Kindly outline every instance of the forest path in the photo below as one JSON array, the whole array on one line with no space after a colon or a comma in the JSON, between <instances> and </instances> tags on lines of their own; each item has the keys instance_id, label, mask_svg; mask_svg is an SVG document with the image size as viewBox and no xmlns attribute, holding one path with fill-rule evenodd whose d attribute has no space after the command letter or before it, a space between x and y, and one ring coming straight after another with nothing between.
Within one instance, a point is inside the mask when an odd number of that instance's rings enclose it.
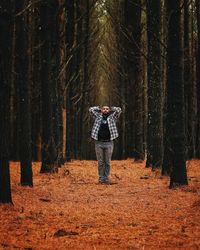
<instances>
[{"instance_id":1,"label":"forest path","mask_svg":"<svg viewBox=\"0 0 200 250\"><path fill-rule=\"evenodd\" d=\"M83 249L132 249L136 250L177 249L181 250L200 249L200 239L199 235L200 229L200 161L195 160L191 161L188 167L188 172L190 183L188 187L172 190L168 188L169 178L160 176L159 172L152 172L142 163L136 163L132 160L112 161L111 176L112 185L102 185L97 183L97 161L72 161L59 170L59 174L39 174L40 163L33 163L34 177L34 188L22 187L18 185L20 169L18 163L11 163L12 192L14 207L6 205L0 205L1 229L0 227L0 249L48 249L52 250ZM65 171L66 167L70 172L69 176Z\"/></svg>"}]
</instances>

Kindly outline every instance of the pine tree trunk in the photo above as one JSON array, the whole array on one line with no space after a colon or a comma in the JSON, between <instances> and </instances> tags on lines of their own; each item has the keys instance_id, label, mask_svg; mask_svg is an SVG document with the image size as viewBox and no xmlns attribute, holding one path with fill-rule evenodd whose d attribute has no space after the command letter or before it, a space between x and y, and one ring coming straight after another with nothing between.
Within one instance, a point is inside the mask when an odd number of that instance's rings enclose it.
<instances>
[{"instance_id":1,"label":"pine tree trunk","mask_svg":"<svg viewBox=\"0 0 200 250\"><path fill-rule=\"evenodd\" d=\"M67 15L65 5L65 0L60 0L59 3L58 23L59 35L58 39L59 43L59 71L58 78L59 98L58 96L59 101L60 115L59 119L60 127L59 125L60 131L60 136L59 155L59 160L64 163L66 156L66 94L65 90L66 86L66 59L67 61L66 54L66 38L65 33L66 35L66 29Z\"/></svg>"},{"instance_id":2,"label":"pine tree trunk","mask_svg":"<svg viewBox=\"0 0 200 250\"><path fill-rule=\"evenodd\" d=\"M11 94L10 92L11 97L10 118L10 128L11 132L10 137L10 157L12 160L19 161L19 115L18 116L19 105L18 86L16 86L15 81L16 76L15 74L11 74ZM12 44L12 72L15 72L15 65L16 59L15 55L16 45L16 38L15 40L16 35L15 26L16 26L14 21L13 27Z\"/></svg>"},{"instance_id":3,"label":"pine tree trunk","mask_svg":"<svg viewBox=\"0 0 200 250\"><path fill-rule=\"evenodd\" d=\"M200 5L199 0L196 0L196 4L197 22L197 30L198 34L197 43L197 47L196 64L196 69L197 87L197 123L196 140L196 156L199 160L200 158Z\"/></svg>"},{"instance_id":4,"label":"pine tree trunk","mask_svg":"<svg viewBox=\"0 0 200 250\"><path fill-rule=\"evenodd\" d=\"M21 178L20 182L22 186L23 185L33 186L32 169L32 164L31 141L31 127L30 104L30 82L28 78L28 74L29 60L27 52L28 52L28 36L27 29L28 31L27 22L27 15L23 11L26 1L21 1L16 3L16 14L17 12L16 21L16 66L15 70L17 74L15 83L18 87L19 95L19 108L20 128L19 126L20 134L20 158L21 174Z\"/></svg>"},{"instance_id":5,"label":"pine tree trunk","mask_svg":"<svg viewBox=\"0 0 200 250\"><path fill-rule=\"evenodd\" d=\"M195 139L193 122L194 120L194 107L193 103L194 97L194 88L193 86L194 84L192 80L192 71L191 64L192 60L191 59L190 48L192 45L191 35L190 34L194 31L190 30L190 20L191 22L189 15L189 0L184 0L184 88L185 102L186 132L186 141L187 147L186 149L187 159L191 159L194 155L194 151Z\"/></svg>"},{"instance_id":6,"label":"pine tree trunk","mask_svg":"<svg viewBox=\"0 0 200 250\"><path fill-rule=\"evenodd\" d=\"M89 147L88 142L90 135L88 134L89 130L89 120L87 114L88 114L89 106L89 91L88 87L89 83L89 74L88 70L89 58L89 51L88 47L89 47L90 21L90 9L89 0L87 0L84 7L85 13L86 13L83 22L83 35L84 47L82 51L82 58L83 56L82 65L83 77L82 82L83 80L81 92L82 94L82 98L80 108L80 125L81 123L80 132L80 155L81 159L88 159L89 157Z\"/></svg>"},{"instance_id":7,"label":"pine tree trunk","mask_svg":"<svg viewBox=\"0 0 200 250\"><path fill-rule=\"evenodd\" d=\"M9 117L10 111L10 92L11 80L10 76L11 70L10 65L11 67L11 61L12 35L11 1L5 0L0 2L0 122L0 181L0 203L12 203L11 190L10 182L9 159L9 149L10 139L9 141L10 133L10 115Z\"/></svg>"},{"instance_id":8,"label":"pine tree trunk","mask_svg":"<svg viewBox=\"0 0 200 250\"><path fill-rule=\"evenodd\" d=\"M189 118L190 122L189 129L191 136L189 147L189 151L188 153L190 158L194 158L196 154L195 146L196 138L196 130L197 118L196 120L197 114L197 96L196 89L197 91L196 84L196 54L197 50L196 41L196 33L195 29L196 23L196 16L192 14L195 12L195 5L194 1L191 5L190 16L190 23L191 29L190 27L191 32L190 53L190 59L191 63L190 68L191 81L190 88L190 93L191 97L189 100Z\"/></svg>"},{"instance_id":9,"label":"pine tree trunk","mask_svg":"<svg viewBox=\"0 0 200 250\"><path fill-rule=\"evenodd\" d=\"M72 100L71 102L72 94L72 84L74 69L74 57L73 53L74 33L74 0L69 0L67 1L66 2L67 20L66 27L66 49L67 59L66 59L68 63L66 70L66 122L66 161L70 161L72 157L72 149L73 151L72 144L72 137L73 139L72 132L72 119L73 115L72 110Z\"/></svg>"},{"instance_id":10,"label":"pine tree trunk","mask_svg":"<svg viewBox=\"0 0 200 250\"><path fill-rule=\"evenodd\" d=\"M56 158L57 156L56 161L59 167L63 161L62 158L62 115L60 89L59 72L59 63L60 59L59 42L59 8L58 1L53 1L50 7L50 18L51 24L50 35L51 39L50 44L50 55L51 53L50 62L50 73L51 71L50 81L52 92L52 115L53 121L52 119L53 125L53 140L55 144Z\"/></svg>"},{"instance_id":11,"label":"pine tree trunk","mask_svg":"<svg viewBox=\"0 0 200 250\"><path fill-rule=\"evenodd\" d=\"M135 48L133 44L136 43L135 38L133 32L135 33L134 26L138 25L139 12L137 12L136 6L129 0L124 0L124 13L123 11L124 18L123 29L124 35L123 44L122 44L124 52L123 56L125 76L124 74L124 84L125 82L124 90L125 104L126 102L125 111L124 117L125 115L125 124L126 128L125 139L125 158L129 157L133 157L135 152L135 142L136 140L134 130L135 132L135 105L136 101L135 88L135 78L136 68L135 59L136 59L135 55L136 51L134 51ZM135 1L136 5L138 4L138 1Z\"/></svg>"},{"instance_id":12,"label":"pine tree trunk","mask_svg":"<svg viewBox=\"0 0 200 250\"><path fill-rule=\"evenodd\" d=\"M119 138L119 142L120 148L119 146L118 153L119 159L125 159L127 155L126 150L126 134L128 133L127 129L126 118L126 114L127 110L126 109L126 79L125 75L126 73L126 65L124 55L125 40L124 36L124 32L123 32L125 20L124 11L122 12L119 10L124 10L125 6L125 0L124 1L120 1L118 4L119 14L120 14L119 21L118 34L119 32L118 43L118 47L119 45L118 52L119 54L118 59L118 71L120 72L118 81L119 85L117 86L120 91L120 101L119 105L121 106L122 110L121 120L120 121L121 125L119 128L119 132L120 136Z\"/></svg>"},{"instance_id":13,"label":"pine tree trunk","mask_svg":"<svg viewBox=\"0 0 200 250\"><path fill-rule=\"evenodd\" d=\"M72 128L71 128L73 136L73 156L75 159L79 158L80 154L80 140L79 142L80 134L80 125L82 125L80 119L80 110L79 105L80 101L80 97L82 94L81 88L82 84L81 73L81 63L82 47L83 49L82 42L83 33L82 28L83 18L81 15L82 4L80 0L76 0L75 3L75 21L76 19L74 34L74 50L75 48L74 55L74 66L75 64L74 73L75 75L73 81L72 96L71 96L73 100L72 103L72 108L73 116L71 117L72 121Z\"/></svg>"},{"instance_id":14,"label":"pine tree trunk","mask_svg":"<svg viewBox=\"0 0 200 250\"><path fill-rule=\"evenodd\" d=\"M67 18L65 6L65 0L60 0L59 3L59 8L57 20L58 30L58 49L59 47L58 54L58 61L59 66L58 71L58 78L57 76L58 82L58 112L59 135L58 154L58 160L60 164L64 163L66 156L66 97L65 93L66 77L66 37L65 35L66 31L66 24Z\"/></svg>"},{"instance_id":15,"label":"pine tree trunk","mask_svg":"<svg viewBox=\"0 0 200 250\"><path fill-rule=\"evenodd\" d=\"M31 11L31 18L30 39L32 43L32 50L31 59L32 61L31 74L30 78L32 83L31 90L31 100L32 130L32 159L35 161L41 161L41 82L40 75L41 67L41 63L40 50L38 45L40 44L40 38L41 34L40 26L39 3L35 4L32 6Z\"/></svg>"},{"instance_id":16,"label":"pine tree trunk","mask_svg":"<svg viewBox=\"0 0 200 250\"><path fill-rule=\"evenodd\" d=\"M161 39L161 29L160 25L161 15L161 5L159 0L151 0L146 2L147 10L147 26L148 48L148 70L147 74L148 80L148 110L147 133L147 159L146 166L151 166L153 169L161 167L163 159L163 138L162 111L163 107L162 98L161 68L161 47L160 43Z\"/></svg>"},{"instance_id":17,"label":"pine tree trunk","mask_svg":"<svg viewBox=\"0 0 200 250\"><path fill-rule=\"evenodd\" d=\"M141 32L142 34L141 25L141 13L142 7L141 0L136 0L138 1L134 1L133 7L132 11L133 11L134 20L132 21L133 25L132 30L133 62L133 66L132 70L134 71L133 86L135 94L135 115L134 119L135 125L134 124L135 130L135 134L134 139L135 139L133 151L133 157L134 157L136 161L143 160L144 160L145 155L144 148L144 139L143 135L144 131L143 116L144 112L143 111L144 106L143 81L141 74L142 70L141 69L142 65L141 58ZM131 103L128 105L132 106Z\"/></svg>"},{"instance_id":18,"label":"pine tree trunk","mask_svg":"<svg viewBox=\"0 0 200 250\"><path fill-rule=\"evenodd\" d=\"M170 153L170 161L172 168L170 179L170 187L178 186L187 184L186 161L185 129L184 102L184 92L183 69L183 54L181 36L181 30L182 28L181 23L180 0L174 1L168 0L166 1L168 20L168 33L167 56L167 103L166 126L166 136L169 141L169 145L168 145Z\"/></svg>"},{"instance_id":19,"label":"pine tree trunk","mask_svg":"<svg viewBox=\"0 0 200 250\"><path fill-rule=\"evenodd\" d=\"M41 45L42 43L41 50L41 74L42 108L42 164L40 172L43 173L52 172L57 172L58 168L57 161L56 163L57 157L55 143L54 139L54 135L53 106L53 85L51 77L51 38L52 40L51 33L52 25L54 25L51 16L53 5L51 1L43 1L40 8L41 22Z\"/></svg>"}]
</instances>

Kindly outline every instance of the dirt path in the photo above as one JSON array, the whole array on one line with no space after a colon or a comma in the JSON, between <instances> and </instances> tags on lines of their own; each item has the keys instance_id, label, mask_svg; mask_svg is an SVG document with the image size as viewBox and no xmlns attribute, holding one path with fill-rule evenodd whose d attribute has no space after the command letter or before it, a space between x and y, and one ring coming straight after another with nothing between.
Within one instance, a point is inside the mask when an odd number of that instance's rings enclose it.
<instances>
[{"instance_id":1,"label":"dirt path","mask_svg":"<svg viewBox=\"0 0 200 250\"><path fill-rule=\"evenodd\" d=\"M144 167L144 163L135 163L131 160L125 161L112 161L111 179L114 185L103 185L97 184L97 170L95 161L74 161L66 165L70 172L69 176L65 174L64 168L59 169L59 174L52 175L46 174L39 174L39 164L34 163L34 188L23 187L19 186L19 167L18 163L12 163L11 169L12 181L12 187L14 207L6 205L0 205L0 211L1 224L0 231L0 249L31 249L36 250L47 249L51 250L80 249L107 249L134 249L149 250L164 249L195 250L200 249L200 161L192 161L188 167L188 173L191 184L187 187L175 190L168 189L168 177L161 178L159 173L154 173Z\"/></svg>"}]
</instances>

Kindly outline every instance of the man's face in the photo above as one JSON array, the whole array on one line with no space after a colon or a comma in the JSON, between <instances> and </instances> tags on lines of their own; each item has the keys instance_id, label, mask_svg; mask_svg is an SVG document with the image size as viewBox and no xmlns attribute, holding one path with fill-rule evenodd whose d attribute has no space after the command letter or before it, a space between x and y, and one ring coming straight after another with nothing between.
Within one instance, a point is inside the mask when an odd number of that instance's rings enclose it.
<instances>
[{"instance_id":1,"label":"man's face","mask_svg":"<svg viewBox=\"0 0 200 250\"><path fill-rule=\"evenodd\" d=\"M110 108L107 106L102 106L101 111L102 114L108 114L110 112Z\"/></svg>"}]
</instances>

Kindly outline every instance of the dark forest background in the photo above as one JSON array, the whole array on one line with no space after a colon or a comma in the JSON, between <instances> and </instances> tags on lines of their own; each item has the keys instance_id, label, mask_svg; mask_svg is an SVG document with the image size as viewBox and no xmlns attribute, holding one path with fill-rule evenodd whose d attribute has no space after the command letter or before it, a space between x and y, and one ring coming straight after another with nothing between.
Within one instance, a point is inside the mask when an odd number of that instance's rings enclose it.
<instances>
[{"instance_id":1,"label":"dark forest background","mask_svg":"<svg viewBox=\"0 0 200 250\"><path fill-rule=\"evenodd\" d=\"M32 185L32 161L41 161L41 173L50 172L56 172L61 165L72 159L95 159L93 143L90 138L92 123L88 110L90 106L99 105L120 106L123 112L118 124L120 137L115 143L114 159L125 159L129 157L139 161L146 160L146 167L161 168L163 174L171 176L170 186L187 184L186 165L187 160L200 157L200 18L200 4L198 0L119 0L115 1L107 0L1 0L0 5L0 173L1 201L9 201L9 160L20 161L21 165L21 185Z\"/></svg>"}]
</instances>

